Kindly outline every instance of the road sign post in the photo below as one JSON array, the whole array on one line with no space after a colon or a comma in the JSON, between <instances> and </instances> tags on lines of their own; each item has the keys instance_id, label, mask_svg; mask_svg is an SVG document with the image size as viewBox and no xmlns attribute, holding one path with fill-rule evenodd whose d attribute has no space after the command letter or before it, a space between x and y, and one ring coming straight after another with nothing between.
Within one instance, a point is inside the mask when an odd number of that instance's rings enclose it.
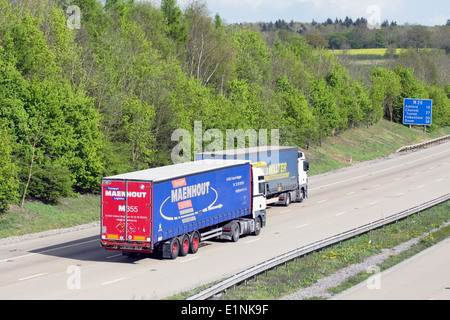
<instances>
[{"instance_id":1,"label":"road sign post","mask_svg":"<svg viewBox=\"0 0 450 320\"><path fill-rule=\"evenodd\" d=\"M426 132L426 126L430 126L432 123L432 100L426 99L404 99L403 116L403 124L408 125L424 125L424 132Z\"/></svg>"}]
</instances>

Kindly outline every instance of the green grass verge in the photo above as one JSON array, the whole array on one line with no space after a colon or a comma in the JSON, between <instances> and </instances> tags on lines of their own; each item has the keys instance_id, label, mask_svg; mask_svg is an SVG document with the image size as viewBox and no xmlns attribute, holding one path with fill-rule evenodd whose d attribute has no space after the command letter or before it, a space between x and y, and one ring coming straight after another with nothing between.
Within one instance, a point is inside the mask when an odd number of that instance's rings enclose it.
<instances>
[{"instance_id":1,"label":"green grass verge","mask_svg":"<svg viewBox=\"0 0 450 320\"><path fill-rule=\"evenodd\" d=\"M45 231L53 229L65 228L98 221L100 217L100 196L96 195L80 195L79 197L62 199L58 205L48 205L40 202L32 201L27 201L23 208L13 205L9 211L0 215L0 238L4 238L12 236L17 236Z\"/></svg>"}]
</instances>

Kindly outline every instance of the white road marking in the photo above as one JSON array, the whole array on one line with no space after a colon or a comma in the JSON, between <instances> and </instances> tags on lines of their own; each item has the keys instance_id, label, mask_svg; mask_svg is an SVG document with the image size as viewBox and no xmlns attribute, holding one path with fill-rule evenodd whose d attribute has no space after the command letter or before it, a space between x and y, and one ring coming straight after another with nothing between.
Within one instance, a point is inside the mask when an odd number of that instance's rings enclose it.
<instances>
[{"instance_id":1,"label":"white road marking","mask_svg":"<svg viewBox=\"0 0 450 320\"><path fill-rule=\"evenodd\" d=\"M369 203L369 207L370 206L374 205L378 203L378 201L373 202Z\"/></svg>"},{"instance_id":2,"label":"white road marking","mask_svg":"<svg viewBox=\"0 0 450 320\"><path fill-rule=\"evenodd\" d=\"M121 278L107 282L101 284L103 285L106 285L121 281L126 280L124 279L128 279L128 277L125 277Z\"/></svg>"},{"instance_id":3,"label":"white road marking","mask_svg":"<svg viewBox=\"0 0 450 320\"><path fill-rule=\"evenodd\" d=\"M316 202L319 204L326 202L328 201L326 200L321 200Z\"/></svg>"},{"instance_id":4,"label":"white road marking","mask_svg":"<svg viewBox=\"0 0 450 320\"><path fill-rule=\"evenodd\" d=\"M188 259L180 261L178 262L180 263L184 263L198 259L198 257L193 257Z\"/></svg>"},{"instance_id":5,"label":"white road marking","mask_svg":"<svg viewBox=\"0 0 450 320\"><path fill-rule=\"evenodd\" d=\"M346 214L345 210L344 212L337 213L336 216L340 216Z\"/></svg>"},{"instance_id":6,"label":"white road marking","mask_svg":"<svg viewBox=\"0 0 450 320\"><path fill-rule=\"evenodd\" d=\"M47 273L41 273L39 274L38 274L26 277L19 279L19 281L27 280L30 279L38 277L49 274Z\"/></svg>"},{"instance_id":7,"label":"white road marking","mask_svg":"<svg viewBox=\"0 0 450 320\"><path fill-rule=\"evenodd\" d=\"M352 192L346 193L346 195L351 195L356 193L354 192L353 190Z\"/></svg>"},{"instance_id":8,"label":"white road marking","mask_svg":"<svg viewBox=\"0 0 450 320\"><path fill-rule=\"evenodd\" d=\"M111 259L116 257L123 256L122 254L118 254L114 255L106 257L106 259Z\"/></svg>"},{"instance_id":9,"label":"white road marking","mask_svg":"<svg viewBox=\"0 0 450 320\"><path fill-rule=\"evenodd\" d=\"M258 238L244 242L247 244L261 240L259 239L261 238Z\"/></svg>"},{"instance_id":10,"label":"white road marking","mask_svg":"<svg viewBox=\"0 0 450 320\"><path fill-rule=\"evenodd\" d=\"M284 211L279 212L281 213L286 213L292 211L290 210L286 210Z\"/></svg>"},{"instance_id":11,"label":"white road marking","mask_svg":"<svg viewBox=\"0 0 450 320\"><path fill-rule=\"evenodd\" d=\"M308 226L308 224L302 224L304 225L300 225L295 228L297 229L302 228Z\"/></svg>"}]
</instances>

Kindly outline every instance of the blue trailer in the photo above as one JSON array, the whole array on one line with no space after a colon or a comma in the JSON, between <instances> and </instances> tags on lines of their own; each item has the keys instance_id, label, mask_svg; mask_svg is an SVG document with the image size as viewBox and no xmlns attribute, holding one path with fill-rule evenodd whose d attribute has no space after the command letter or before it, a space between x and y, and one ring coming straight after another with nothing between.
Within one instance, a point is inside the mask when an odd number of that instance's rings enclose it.
<instances>
[{"instance_id":1,"label":"blue trailer","mask_svg":"<svg viewBox=\"0 0 450 320\"><path fill-rule=\"evenodd\" d=\"M195 160L213 159L234 160L239 159L251 161L254 167L258 167L262 169L264 173L266 182L266 196L269 203L278 203L288 206L291 201L302 202L308 195L307 173L309 170L309 164L306 160L304 153L299 151L297 147L271 146L254 147L199 153L195 154Z\"/></svg>"},{"instance_id":2,"label":"blue trailer","mask_svg":"<svg viewBox=\"0 0 450 320\"><path fill-rule=\"evenodd\" d=\"M264 176L262 170L254 167L249 161L235 161L229 162L204 160L151 169L102 178L101 223L101 244L108 250L117 250L129 255L140 253L149 253L160 250L164 258L174 259L178 256L197 252L200 242L212 238L222 238L237 241L239 237L250 233L258 234L266 222Z\"/></svg>"}]
</instances>

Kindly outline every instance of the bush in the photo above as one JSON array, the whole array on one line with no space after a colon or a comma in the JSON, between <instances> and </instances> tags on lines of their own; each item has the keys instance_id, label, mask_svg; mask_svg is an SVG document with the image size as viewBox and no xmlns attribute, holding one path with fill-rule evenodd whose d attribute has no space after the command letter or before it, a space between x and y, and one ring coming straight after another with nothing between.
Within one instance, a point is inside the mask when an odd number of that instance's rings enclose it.
<instances>
[{"instance_id":1,"label":"bush","mask_svg":"<svg viewBox=\"0 0 450 320\"><path fill-rule=\"evenodd\" d=\"M55 167L50 167L43 170L39 169L33 174L27 194L27 196L48 204L54 204L58 203L58 199L60 198L72 196L74 193L72 189L72 183L70 176L70 172L67 168Z\"/></svg>"}]
</instances>

